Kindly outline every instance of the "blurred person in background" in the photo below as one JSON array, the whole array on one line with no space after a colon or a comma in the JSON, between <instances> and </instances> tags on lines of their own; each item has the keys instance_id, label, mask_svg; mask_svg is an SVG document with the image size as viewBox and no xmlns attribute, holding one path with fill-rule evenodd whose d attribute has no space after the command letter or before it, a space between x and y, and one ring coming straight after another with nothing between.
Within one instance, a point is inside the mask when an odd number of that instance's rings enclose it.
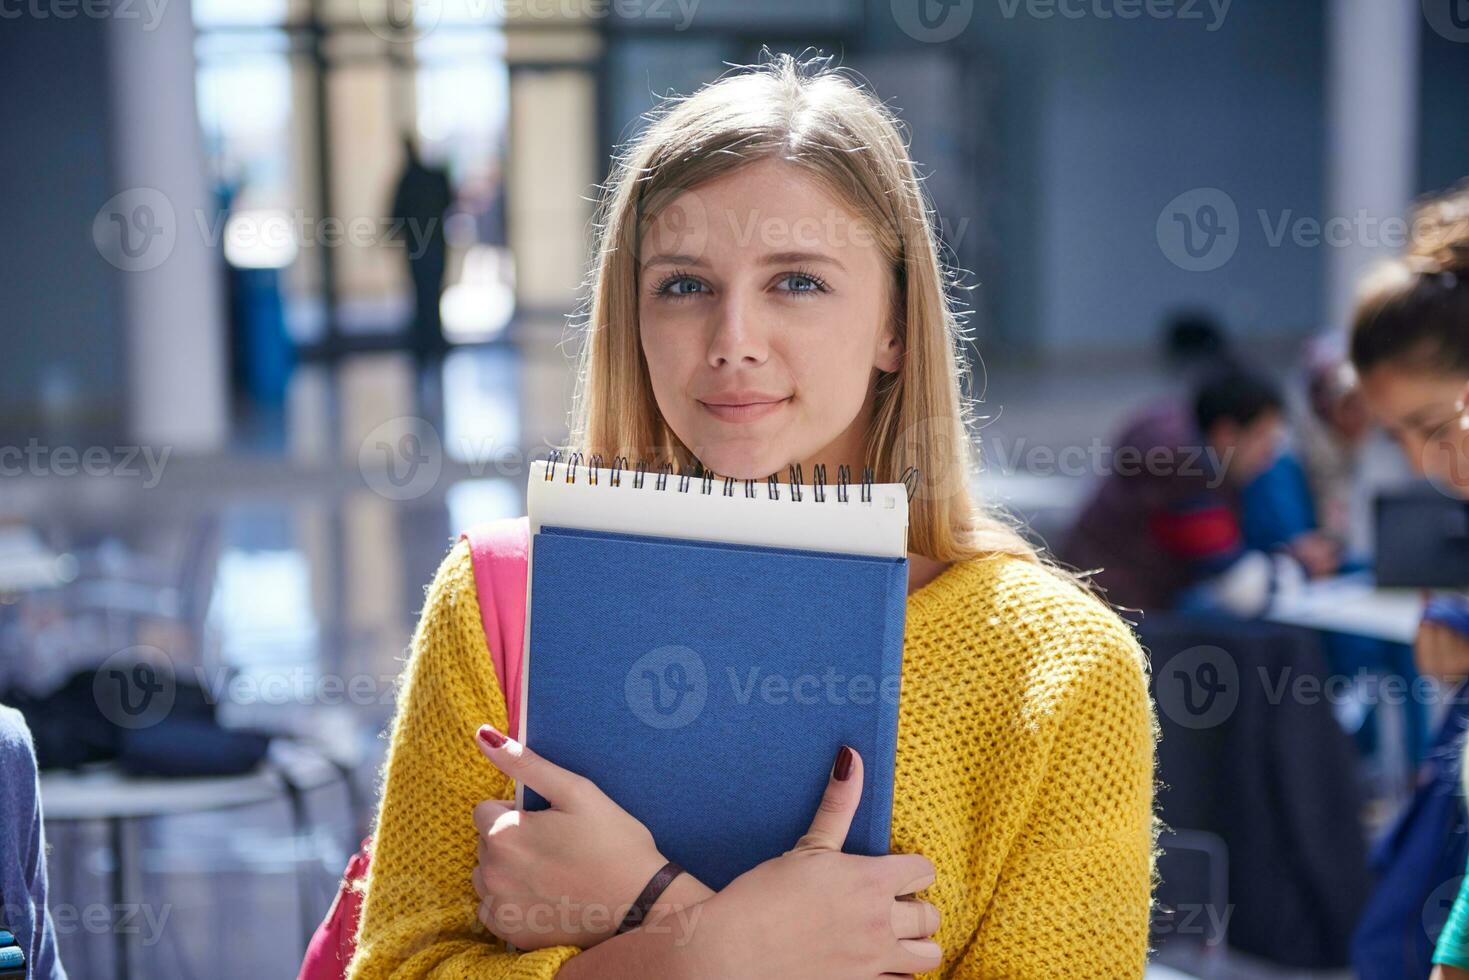
<instances>
[{"instance_id":1,"label":"blurred person in background","mask_svg":"<svg viewBox=\"0 0 1469 980\"><path fill-rule=\"evenodd\" d=\"M1124 430L1112 450L1105 475L1071 529L1059 554L1071 565L1095 575L1110 601L1132 609L1218 608L1244 615L1258 614L1276 574L1300 574L1293 568L1280 572L1268 556L1246 550L1241 527L1239 491L1274 461L1283 430L1284 402L1276 386L1264 377L1241 367L1228 364L1196 387L1191 400L1169 399L1142 411Z\"/></svg>"},{"instance_id":2,"label":"blurred person in background","mask_svg":"<svg viewBox=\"0 0 1469 980\"><path fill-rule=\"evenodd\" d=\"M47 863L37 766L29 732L20 713L0 705L0 965L17 950L24 956L27 980L67 980L57 953L55 929L47 903ZM11 934L13 943L3 941L5 931ZM0 976L10 976L2 965Z\"/></svg>"},{"instance_id":3,"label":"blurred person in background","mask_svg":"<svg viewBox=\"0 0 1469 980\"><path fill-rule=\"evenodd\" d=\"M447 259L447 244L444 223L445 214L453 203L453 194L447 169L429 165L419 156L413 135L404 134L401 139L405 157L402 171L396 183L390 216L393 237L402 242L407 269L413 284L414 306L412 326L412 346L421 363L442 356L447 347L440 310Z\"/></svg>"},{"instance_id":4,"label":"blurred person in background","mask_svg":"<svg viewBox=\"0 0 1469 980\"><path fill-rule=\"evenodd\" d=\"M1261 551L1288 551L1313 578L1339 573L1351 550L1359 452L1369 430L1369 416L1342 343L1333 335L1314 338L1307 346L1296 397L1289 413L1290 436L1274 462L1244 488L1241 498L1245 547Z\"/></svg>"},{"instance_id":5,"label":"blurred person in background","mask_svg":"<svg viewBox=\"0 0 1469 980\"><path fill-rule=\"evenodd\" d=\"M1363 281L1353 319L1350 350L1368 408L1401 448L1416 473L1431 480L1441 491L1469 501L1469 306L1469 183L1461 183L1455 190L1422 203L1415 212L1408 253L1380 265ZM1420 672L1456 683L1469 676L1469 603L1431 602L1415 641L1415 658ZM1469 888L1462 887L1434 951L1435 979L1469 980Z\"/></svg>"}]
</instances>

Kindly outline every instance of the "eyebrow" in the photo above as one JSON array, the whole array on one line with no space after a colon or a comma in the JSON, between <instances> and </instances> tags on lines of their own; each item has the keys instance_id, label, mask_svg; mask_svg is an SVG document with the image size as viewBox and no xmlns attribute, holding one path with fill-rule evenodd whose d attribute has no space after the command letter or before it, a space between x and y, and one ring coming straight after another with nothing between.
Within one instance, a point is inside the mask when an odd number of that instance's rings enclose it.
<instances>
[{"instance_id":1,"label":"eyebrow","mask_svg":"<svg viewBox=\"0 0 1469 980\"><path fill-rule=\"evenodd\" d=\"M1422 428L1428 425L1438 414L1437 410L1445 407L1443 403L1430 403L1419 407L1406 415L1398 421L1398 427L1417 428Z\"/></svg>"},{"instance_id":2,"label":"eyebrow","mask_svg":"<svg viewBox=\"0 0 1469 980\"><path fill-rule=\"evenodd\" d=\"M846 268L844 264L833 256L817 252L788 251L768 254L759 259L760 264L768 266L809 263L822 263L835 266L845 272ZM663 254L659 253L643 261L643 268L659 265L681 265L703 267L709 265L702 256L683 253L675 254Z\"/></svg>"}]
</instances>

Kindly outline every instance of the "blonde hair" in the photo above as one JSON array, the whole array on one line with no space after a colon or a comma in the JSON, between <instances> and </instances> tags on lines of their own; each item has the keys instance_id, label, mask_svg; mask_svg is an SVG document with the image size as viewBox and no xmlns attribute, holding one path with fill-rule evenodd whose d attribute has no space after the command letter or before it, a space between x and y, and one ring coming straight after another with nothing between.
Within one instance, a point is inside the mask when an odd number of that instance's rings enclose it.
<instances>
[{"instance_id":1,"label":"blonde hair","mask_svg":"<svg viewBox=\"0 0 1469 980\"><path fill-rule=\"evenodd\" d=\"M668 426L657 408L639 333L638 267L643 234L661 210L685 192L760 160L777 157L807 171L864 221L892 274L893 326L904 353L898 371L880 373L861 467L872 467L874 483L899 482L912 466L919 471L909 510L909 550L936 560L955 561L1003 553L1038 561L1036 551L1003 516L977 503L968 490L978 453L967 432L972 409L963 389L968 370L956 347L965 338L947 288L951 278L941 261L927 201L896 118L869 90L821 57L802 62L783 54L721 77L689 96L662 104L645 129L616 159L599 210L597 251L589 280L582 348L572 412L571 445L587 457L642 459L652 455L650 468L669 463L679 472L708 472Z\"/></svg>"}]
</instances>

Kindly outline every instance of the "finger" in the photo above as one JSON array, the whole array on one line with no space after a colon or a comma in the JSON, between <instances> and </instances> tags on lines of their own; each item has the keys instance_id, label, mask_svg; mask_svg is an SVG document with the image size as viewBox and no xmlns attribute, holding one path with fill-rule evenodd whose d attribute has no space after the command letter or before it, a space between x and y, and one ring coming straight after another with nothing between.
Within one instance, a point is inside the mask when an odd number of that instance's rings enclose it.
<instances>
[{"instance_id":1,"label":"finger","mask_svg":"<svg viewBox=\"0 0 1469 980\"><path fill-rule=\"evenodd\" d=\"M592 793L600 793L592 782L584 777L551 763L516 740L504 735L489 725L484 725L478 730L476 742L482 753L499 769L514 780L530 788L560 810L570 810L586 801Z\"/></svg>"},{"instance_id":2,"label":"finger","mask_svg":"<svg viewBox=\"0 0 1469 980\"><path fill-rule=\"evenodd\" d=\"M471 872L472 884L477 897L484 901L488 896L488 890L483 881L482 866L476 865Z\"/></svg>"},{"instance_id":3,"label":"finger","mask_svg":"<svg viewBox=\"0 0 1469 980\"><path fill-rule=\"evenodd\" d=\"M936 880L936 870L932 862L922 854L894 854L876 858L889 885L891 894L895 896L912 894L921 891L931 885Z\"/></svg>"},{"instance_id":4,"label":"finger","mask_svg":"<svg viewBox=\"0 0 1469 980\"><path fill-rule=\"evenodd\" d=\"M929 937L938 930L941 918L938 908L931 903L919 901L897 900L893 902L892 921L895 936L900 939L915 939Z\"/></svg>"},{"instance_id":5,"label":"finger","mask_svg":"<svg viewBox=\"0 0 1469 980\"><path fill-rule=\"evenodd\" d=\"M478 833L484 835L503 814L513 811L513 801L484 800L474 806L472 813L473 820Z\"/></svg>"},{"instance_id":6,"label":"finger","mask_svg":"<svg viewBox=\"0 0 1469 980\"><path fill-rule=\"evenodd\" d=\"M898 939L891 956L886 959L883 967L891 972L918 974L936 970L942 963L942 950L938 943L930 939Z\"/></svg>"},{"instance_id":7,"label":"finger","mask_svg":"<svg viewBox=\"0 0 1469 980\"><path fill-rule=\"evenodd\" d=\"M863 769L860 754L844 744L838 752L816 813L807 832L796 844L794 850L824 849L840 851L845 841L861 796Z\"/></svg>"}]
</instances>

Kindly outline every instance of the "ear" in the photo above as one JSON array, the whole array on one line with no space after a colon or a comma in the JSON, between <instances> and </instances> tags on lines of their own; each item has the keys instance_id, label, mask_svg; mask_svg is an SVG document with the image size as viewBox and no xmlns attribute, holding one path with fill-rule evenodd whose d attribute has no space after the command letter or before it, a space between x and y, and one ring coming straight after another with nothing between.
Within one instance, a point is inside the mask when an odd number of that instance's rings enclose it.
<instances>
[{"instance_id":1,"label":"ear","mask_svg":"<svg viewBox=\"0 0 1469 980\"><path fill-rule=\"evenodd\" d=\"M895 373L901 367L903 350L901 342L890 325L880 332L874 359L874 366L879 370L890 373Z\"/></svg>"}]
</instances>

